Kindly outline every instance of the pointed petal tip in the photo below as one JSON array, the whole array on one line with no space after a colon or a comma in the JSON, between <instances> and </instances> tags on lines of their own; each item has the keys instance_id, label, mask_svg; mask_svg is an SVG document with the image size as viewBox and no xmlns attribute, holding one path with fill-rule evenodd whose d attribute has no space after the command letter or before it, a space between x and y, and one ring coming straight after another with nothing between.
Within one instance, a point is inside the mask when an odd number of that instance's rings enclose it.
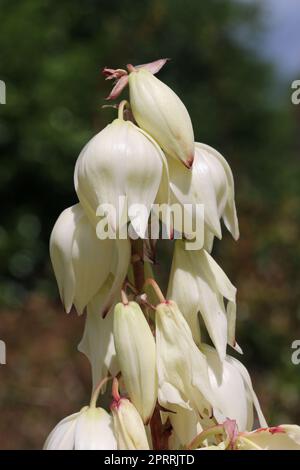
<instances>
[{"instance_id":1,"label":"pointed petal tip","mask_svg":"<svg viewBox=\"0 0 300 470\"><path fill-rule=\"evenodd\" d=\"M189 157L188 158L186 161L183 161L183 164L187 167L185 168L192 169L193 164L194 160L194 155Z\"/></svg>"}]
</instances>

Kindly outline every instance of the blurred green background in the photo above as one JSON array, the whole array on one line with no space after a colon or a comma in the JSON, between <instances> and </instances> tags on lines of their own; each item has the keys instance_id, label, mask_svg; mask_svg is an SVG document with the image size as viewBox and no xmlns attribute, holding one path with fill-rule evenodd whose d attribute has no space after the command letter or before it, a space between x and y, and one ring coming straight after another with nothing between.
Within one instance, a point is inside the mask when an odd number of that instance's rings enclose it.
<instances>
[{"instance_id":1,"label":"blurred green background","mask_svg":"<svg viewBox=\"0 0 300 470\"><path fill-rule=\"evenodd\" d=\"M300 338L300 247L299 243L300 199L299 130L300 108L291 104L291 81L300 77L284 74L288 47L280 59L281 72L268 55L268 44L264 34L268 14L262 7L269 2L221 0L144 0L100 1L0 0L1 17L0 34L0 79L7 83L7 105L0 105L0 182L1 204L0 239L0 338L7 344L7 365L0 365L0 448L40 448L50 429L59 419L77 410L88 401L90 390L90 375L88 362L76 349L85 319L63 313L49 260L48 241L53 224L61 211L77 200L73 186L73 171L76 158L87 140L114 117L115 110L100 108L111 87L102 77L100 71L103 66L122 67L127 63L137 64L163 57L173 58L158 75L182 98L190 113L197 140L209 144L221 151L232 167L235 178L241 238L236 244L225 231L222 242L216 242L214 255L238 288L238 341L244 350L243 361L250 370L255 387L270 423L294 422L300 424L300 367L291 363L291 342ZM164 255L157 270L165 278L168 264Z\"/></svg>"}]
</instances>

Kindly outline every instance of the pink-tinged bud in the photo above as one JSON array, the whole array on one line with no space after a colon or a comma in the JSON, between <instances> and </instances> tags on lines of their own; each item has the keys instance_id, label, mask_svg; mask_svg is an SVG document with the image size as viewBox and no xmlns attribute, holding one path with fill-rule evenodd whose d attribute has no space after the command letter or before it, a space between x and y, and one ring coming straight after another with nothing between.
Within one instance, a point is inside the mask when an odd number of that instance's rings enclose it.
<instances>
[{"instance_id":1,"label":"pink-tinged bud","mask_svg":"<svg viewBox=\"0 0 300 470\"><path fill-rule=\"evenodd\" d=\"M120 303L116 305L114 312L114 339L118 362L128 395L141 416L144 423L149 421L153 412L157 398L156 352L155 343L153 335L141 309L136 302L130 302L126 304Z\"/></svg>"},{"instance_id":2,"label":"pink-tinged bud","mask_svg":"<svg viewBox=\"0 0 300 470\"><path fill-rule=\"evenodd\" d=\"M158 79L145 67L135 68L129 75L129 79L130 101L134 117L139 126L146 131L155 139L165 152L169 156L179 160L188 168L192 167L194 156L194 136L193 129L190 117L184 105L177 95L166 85Z\"/></svg>"},{"instance_id":3,"label":"pink-tinged bud","mask_svg":"<svg viewBox=\"0 0 300 470\"><path fill-rule=\"evenodd\" d=\"M144 424L135 406L126 398L119 398L118 400L114 399L111 405L111 410L113 418L114 428L117 442L118 450L149 450L149 445Z\"/></svg>"}]
</instances>

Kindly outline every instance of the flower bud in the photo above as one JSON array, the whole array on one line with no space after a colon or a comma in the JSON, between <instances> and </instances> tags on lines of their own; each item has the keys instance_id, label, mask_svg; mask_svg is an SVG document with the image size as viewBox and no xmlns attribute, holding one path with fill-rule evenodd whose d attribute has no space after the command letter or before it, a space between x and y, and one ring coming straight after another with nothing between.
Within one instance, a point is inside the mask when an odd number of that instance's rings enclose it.
<instances>
[{"instance_id":1,"label":"flower bud","mask_svg":"<svg viewBox=\"0 0 300 470\"><path fill-rule=\"evenodd\" d=\"M149 326L141 309L136 302L130 302L126 304L120 303L116 305L114 312L114 339L118 360L128 395L141 416L144 423L148 422L153 412L157 397L156 355L154 338Z\"/></svg>"},{"instance_id":2,"label":"flower bud","mask_svg":"<svg viewBox=\"0 0 300 470\"><path fill-rule=\"evenodd\" d=\"M166 85L158 79L149 71L149 70L143 68L135 69L129 74L129 81L130 101L134 117L139 126L150 134L158 143L162 148L166 154L183 162L187 168L191 168L193 163L194 153L194 135L190 117L184 105L177 95Z\"/></svg>"},{"instance_id":3,"label":"flower bud","mask_svg":"<svg viewBox=\"0 0 300 470\"><path fill-rule=\"evenodd\" d=\"M118 450L149 450L149 445L144 425L140 415L132 403L127 398L121 398L118 400L114 400L111 406L115 432L118 448Z\"/></svg>"},{"instance_id":4,"label":"flower bud","mask_svg":"<svg viewBox=\"0 0 300 470\"><path fill-rule=\"evenodd\" d=\"M158 192L165 193L160 187L161 183L165 185L165 178L161 178L166 169L165 157L159 147L150 136L136 126L132 122L121 119L116 119L90 140L83 149L77 160L74 177L77 195L85 211L93 224L96 215L103 218L114 233L121 228L125 228L128 216L136 233L141 237L145 236L150 210ZM102 230L100 234L102 239Z\"/></svg>"},{"instance_id":5,"label":"flower bud","mask_svg":"<svg viewBox=\"0 0 300 470\"><path fill-rule=\"evenodd\" d=\"M67 312L69 312L73 303L78 313L82 314L87 305L92 301L100 316L104 310L110 307L113 298L120 289L126 275L130 258L130 240L98 240L94 228L89 222L80 204L76 204L62 212L55 224L50 239L50 255L58 285L61 298ZM109 283L111 289L106 289ZM106 293L105 299L103 293Z\"/></svg>"},{"instance_id":6,"label":"flower bud","mask_svg":"<svg viewBox=\"0 0 300 470\"><path fill-rule=\"evenodd\" d=\"M101 408L90 407L86 406L78 413L76 413L60 421L50 434L47 439L44 445L44 450L117 450L117 445L113 429L113 424L111 416L105 410Z\"/></svg>"},{"instance_id":7,"label":"flower bud","mask_svg":"<svg viewBox=\"0 0 300 470\"><path fill-rule=\"evenodd\" d=\"M211 414L211 408L209 403L212 397L212 392L209 381L206 358L196 345L193 339L191 331L186 321L174 301L167 301L164 303L160 303L156 309L156 336L157 358L157 366L159 386L159 390L158 394L159 402L164 408L171 410L177 405L189 410L194 409L202 416Z\"/></svg>"}]
</instances>

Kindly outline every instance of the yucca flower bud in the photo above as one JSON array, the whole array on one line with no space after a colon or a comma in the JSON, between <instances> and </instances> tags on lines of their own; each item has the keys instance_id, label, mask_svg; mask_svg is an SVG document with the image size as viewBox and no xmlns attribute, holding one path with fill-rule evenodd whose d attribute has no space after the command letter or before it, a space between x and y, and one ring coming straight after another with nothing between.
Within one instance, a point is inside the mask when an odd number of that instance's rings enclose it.
<instances>
[{"instance_id":1,"label":"yucca flower bud","mask_svg":"<svg viewBox=\"0 0 300 470\"><path fill-rule=\"evenodd\" d=\"M211 414L212 394L208 374L208 370L206 358L196 345L193 339L191 331L187 323L175 302L170 300L160 303L156 309L156 336L157 358L157 366L159 386L158 398L161 405L168 410L173 410L177 405L189 410L194 409L202 416Z\"/></svg>"},{"instance_id":2,"label":"yucca flower bud","mask_svg":"<svg viewBox=\"0 0 300 470\"><path fill-rule=\"evenodd\" d=\"M213 410L213 414L218 423L222 423L227 418L236 421L239 431L251 431L253 427L253 406L255 407L259 420L261 426L267 426L256 395L253 389L250 377L245 367L236 359L227 355L224 361L221 361L215 349L208 345L202 343L201 348L206 357L208 365L208 370L215 406Z\"/></svg>"},{"instance_id":3,"label":"yucca flower bud","mask_svg":"<svg viewBox=\"0 0 300 470\"><path fill-rule=\"evenodd\" d=\"M156 352L154 337L139 305L135 302L129 302L127 303L118 303L114 310L114 327L113 325L115 347L120 368L129 397L141 416L144 423L148 422L153 412L157 398Z\"/></svg>"},{"instance_id":4,"label":"yucca flower bud","mask_svg":"<svg viewBox=\"0 0 300 470\"><path fill-rule=\"evenodd\" d=\"M146 230L151 207L158 193L164 193L160 186L166 182L162 172L167 172L165 157L159 147L150 136L136 126L132 122L123 120L123 104L119 108L119 118L115 120L90 140L83 149L76 163L74 178L77 195L87 215L93 224L96 216L103 217L114 234L125 226L128 218L136 232L143 239ZM102 238L101 229L98 235ZM168 193L168 187L164 192Z\"/></svg>"},{"instance_id":5,"label":"yucca flower bud","mask_svg":"<svg viewBox=\"0 0 300 470\"><path fill-rule=\"evenodd\" d=\"M44 450L117 450L117 444L113 429L113 422L111 416L102 408L91 407L85 406L81 411L70 416L59 422L49 435L44 445Z\"/></svg>"},{"instance_id":6,"label":"yucca flower bud","mask_svg":"<svg viewBox=\"0 0 300 470\"><path fill-rule=\"evenodd\" d=\"M159 80L145 67L137 68L132 67L129 76L129 81L130 101L134 117L139 126L150 134L159 144L167 155L181 161L188 168L192 167L194 156L194 135L191 120L186 108L182 102L172 89Z\"/></svg>"},{"instance_id":7,"label":"yucca flower bud","mask_svg":"<svg viewBox=\"0 0 300 470\"><path fill-rule=\"evenodd\" d=\"M99 315L104 312L110 307L117 292L119 292L127 272L130 259L130 240L99 240L96 235L95 229L89 222L80 204L77 204L64 210L56 222L50 237L50 256L57 281L61 298L67 312L69 312L73 303L78 313L82 314L86 306L92 301ZM109 284L110 288L106 289Z\"/></svg>"},{"instance_id":8,"label":"yucca flower bud","mask_svg":"<svg viewBox=\"0 0 300 470\"><path fill-rule=\"evenodd\" d=\"M132 403L127 399L119 396L118 390L113 390L113 401L110 407L112 413L114 425L114 429L118 446L118 450L149 450L149 445L144 424L138 412Z\"/></svg>"},{"instance_id":9,"label":"yucca flower bud","mask_svg":"<svg viewBox=\"0 0 300 470\"><path fill-rule=\"evenodd\" d=\"M198 318L198 311L201 314L208 332L216 348L221 359L225 359L227 343L240 352L241 351L235 340L236 298L236 289L232 284L226 275L210 255L204 249L195 251L185 250L184 242L181 240L176 240L168 288L167 297L175 301L185 317L192 331L194 339L199 346L200 342L200 332ZM224 299L228 299L225 307Z\"/></svg>"}]
</instances>

